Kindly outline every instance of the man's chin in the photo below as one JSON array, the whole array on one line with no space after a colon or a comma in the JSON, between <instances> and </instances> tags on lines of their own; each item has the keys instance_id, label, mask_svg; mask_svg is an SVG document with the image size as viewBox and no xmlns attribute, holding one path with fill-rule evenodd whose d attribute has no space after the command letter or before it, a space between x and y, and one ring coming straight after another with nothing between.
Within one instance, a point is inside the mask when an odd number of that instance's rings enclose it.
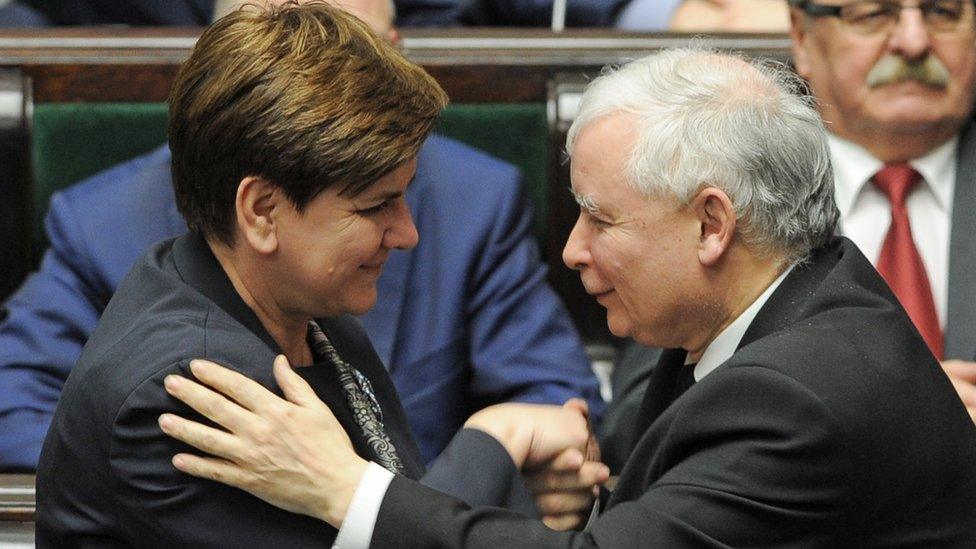
<instances>
[{"instance_id":1,"label":"man's chin","mask_svg":"<svg viewBox=\"0 0 976 549\"><path fill-rule=\"evenodd\" d=\"M630 323L622 320L623 319L614 319L608 312L607 322L609 331L616 337L624 338L631 337L631 333L632 331Z\"/></svg>"}]
</instances>

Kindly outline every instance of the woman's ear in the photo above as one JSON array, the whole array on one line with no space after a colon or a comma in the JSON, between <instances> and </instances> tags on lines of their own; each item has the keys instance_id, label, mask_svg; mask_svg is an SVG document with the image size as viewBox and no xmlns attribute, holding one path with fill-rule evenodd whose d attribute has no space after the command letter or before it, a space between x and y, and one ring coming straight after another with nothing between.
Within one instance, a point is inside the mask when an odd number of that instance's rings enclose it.
<instances>
[{"instance_id":1,"label":"woman's ear","mask_svg":"<svg viewBox=\"0 0 976 549\"><path fill-rule=\"evenodd\" d=\"M277 221L276 210L282 206L281 202L284 198L279 188L264 178L256 176L248 176L240 181L237 191L235 205L238 229L243 236L244 243L248 245L260 254L271 254L278 248Z\"/></svg>"},{"instance_id":2,"label":"woman's ear","mask_svg":"<svg viewBox=\"0 0 976 549\"><path fill-rule=\"evenodd\" d=\"M732 202L725 192L715 187L704 187L692 200L690 206L691 210L697 217L701 227L700 231L698 249L699 260L702 265L711 267L716 265L731 245L735 234L736 222L736 215Z\"/></svg>"}]
</instances>

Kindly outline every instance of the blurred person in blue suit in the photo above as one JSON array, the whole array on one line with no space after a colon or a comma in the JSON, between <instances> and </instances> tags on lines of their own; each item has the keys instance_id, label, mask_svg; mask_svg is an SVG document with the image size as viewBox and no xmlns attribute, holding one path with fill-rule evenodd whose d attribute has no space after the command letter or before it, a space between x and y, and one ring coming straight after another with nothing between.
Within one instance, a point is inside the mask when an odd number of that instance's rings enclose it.
<instances>
[{"instance_id":1,"label":"blurred person in blue suit","mask_svg":"<svg viewBox=\"0 0 976 549\"><path fill-rule=\"evenodd\" d=\"M417 172L406 198L422 239L413 250L392 255L378 281L378 305L360 319L396 386L425 462L437 456L471 412L487 405L507 401L558 403L580 396L587 400L592 418L598 421L603 409L596 380L567 313L545 280L546 270L531 232L532 216L517 168L455 141L433 135L419 151ZM4 305L0 329L0 471L33 471L63 384L116 287L141 253L155 242L187 231L176 209L170 175L170 151L164 146L53 195L46 221L46 232L50 245L40 267ZM397 41L391 4L385 0L344 0L342 7L363 19L381 36Z\"/></svg>"}]
</instances>

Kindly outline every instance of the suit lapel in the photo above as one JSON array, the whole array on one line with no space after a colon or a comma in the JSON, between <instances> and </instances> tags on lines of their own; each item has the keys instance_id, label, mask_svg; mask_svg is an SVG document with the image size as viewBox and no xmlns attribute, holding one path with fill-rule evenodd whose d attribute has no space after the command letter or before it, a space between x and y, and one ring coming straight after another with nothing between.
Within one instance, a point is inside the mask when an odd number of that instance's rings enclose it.
<instances>
[{"instance_id":1,"label":"suit lapel","mask_svg":"<svg viewBox=\"0 0 976 549\"><path fill-rule=\"evenodd\" d=\"M971 122L961 134L958 146L956 179L954 188L949 248L948 287L948 305L945 335L945 354L947 358L958 358L968 360L976 358L976 302L976 271L972 268L976 261L976 181L976 129Z\"/></svg>"}]
</instances>

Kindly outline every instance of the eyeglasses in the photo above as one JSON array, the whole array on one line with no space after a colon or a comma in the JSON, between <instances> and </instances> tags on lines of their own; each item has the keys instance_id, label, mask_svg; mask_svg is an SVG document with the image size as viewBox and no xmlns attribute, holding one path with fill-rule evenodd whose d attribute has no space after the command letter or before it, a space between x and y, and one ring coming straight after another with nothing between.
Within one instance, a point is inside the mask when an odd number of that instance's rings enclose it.
<instances>
[{"instance_id":1,"label":"eyeglasses","mask_svg":"<svg viewBox=\"0 0 976 549\"><path fill-rule=\"evenodd\" d=\"M923 0L914 5L905 5L895 0L858 0L841 5L830 5L816 4L805 0L797 6L811 17L837 17L846 28L861 34L871 34L888 32L897 25L902 9L919 9L925 24L931 32L947 33L960 30L966 20L972 19L967 4L972 0Z\"/></svg>"}]
</instances>

